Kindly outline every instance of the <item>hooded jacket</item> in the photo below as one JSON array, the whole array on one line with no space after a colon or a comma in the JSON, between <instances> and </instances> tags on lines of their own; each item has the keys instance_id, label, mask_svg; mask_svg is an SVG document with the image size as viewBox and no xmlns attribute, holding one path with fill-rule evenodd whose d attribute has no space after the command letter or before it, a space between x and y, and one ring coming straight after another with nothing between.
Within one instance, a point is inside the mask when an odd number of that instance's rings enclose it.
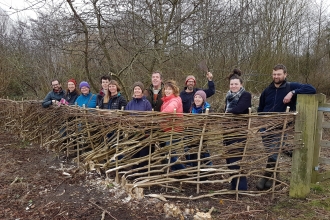
<instances>
[{"instance_id":1,"label":"hooded jacket","mask_svg":"<svg viewBox=\"0 0 330 220\"><path fill-rule=\"evenodd\" d=\"M205 102L202 106L198 107L195 107L197 106L193 103L191 108L190 113L197 114L205 113L205 112L207 108L210 109L210 104L207 102Z\"/></svg>"},{"instance_id":2,"label":"hooded jacket","mask_svg":"<svg viewBox=\"0 0 330 220\"><path fill-rule=\"evenodd\" d=\"M142 98L137 98L133 97L133 99L126 105L125 110L129 110L144 111L151 111L152 109L152 107L150 103L146 98L144 95Z\"/></svg>"},{"instance_id":3,"label":"hooded jacket","mask_svg":"<svg viewBox=\"0 0 330 220\"><path fill-rule=\"evenodd\" d=\"M161 87L157 95L157 99L154 101L153 85L150 85L150 87L144 91L144 94L149 102L150 102L152 107L154 110L155 111L161 111L161 107L163 103L162 98L162 92L164 85L162 82Z\"/></svg>"},{"instance_id":4,"label":"hooded jacket","mask_svg":"<svg viewBox=\"0 0 330 220\"><path fill-rule=\"evenodd\" d=\"M83 94L79 95L76 101L78 106L82 107L84 104L86 108L95 108L96 106L96 95L90 92L89 94L85 95Z\"/></svg>"},{"instance_id":5,"label":"hooded jacket","mask_svg":"<svg viewBox=\"0 0 330 220\"><path fill-rule=\"evenodd\" d=\"M54 91L54 90L48 93L44 99L42 103L42 106L45 108L50 107L48 106L52 105L52 100L55 100L60 101L63 97L64 99L65 93L62 89L61 87L59 90L60 91Z\"/></svg>"},{"instance_id":6,"label":"hooded jacket","mask_svg":"<svg viewBox=\"0 0 330 220\"><path fill-rule=\"evenodd\" d=\"M285 112L288 105L290 107L290 111L295 111L296 109L296 102L297 94L315 94L316 90L312 85L308 84L303 84L295 82L290 82L284 81L278 88L276 87L275 86L273 82L263 91L260 97L259 103L258 112ZM294 89L295 93L289 103L285 104L283 102L284 97L291 91L293 91Z\"/></svg>"},{"instance_id":7,"label":"hooded jacket","mask_svg":"<svg viewBox=\"0 0 330 220\"><path fill-rule=\"evenodd\" d=\"M187 87L185 87L183 91L180 94L181 100L182 98L183 108L183 112L185 113L189 113L193 102L194 96L196 92L197 91L202 89L194 88L192 92L186 92ZM207 98L215 94L215 86L213 81L208 81L208 89L203 90L206 94L206 96Z\"/></svg>"}]
</instances>

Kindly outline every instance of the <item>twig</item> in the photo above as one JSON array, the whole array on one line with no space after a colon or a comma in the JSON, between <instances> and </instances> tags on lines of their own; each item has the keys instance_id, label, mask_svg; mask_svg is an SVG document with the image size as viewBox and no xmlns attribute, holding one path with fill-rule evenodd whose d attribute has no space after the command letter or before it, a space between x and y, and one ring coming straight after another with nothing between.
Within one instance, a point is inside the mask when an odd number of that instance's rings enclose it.
<instances>
[{"instance_id":1,"label":"twig","mask_svg":"<svg viewBox=\"0 0 330 220\"><path fill-rule=\"evenodd\" d=\"M94 202L90 200L88 201L100 209L103 210L103 213L106 213L111 217L116 220L118 220L113 216L111 215L109 211L108 211L102 207L98 205ZM102 215L103 217L103 214Z\"/></svg>"}]
</instances>

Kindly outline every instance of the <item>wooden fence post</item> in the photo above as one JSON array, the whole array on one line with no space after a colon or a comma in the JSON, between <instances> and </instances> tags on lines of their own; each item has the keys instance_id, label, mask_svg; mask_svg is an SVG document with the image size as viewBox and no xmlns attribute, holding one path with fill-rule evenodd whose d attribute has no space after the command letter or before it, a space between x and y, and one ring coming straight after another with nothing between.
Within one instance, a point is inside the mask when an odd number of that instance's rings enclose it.
<instances>
[{"instance_id":1,"label":"wooden fence post","mask_svg":"<svg viewBox=\"0 0 330 220\"><path fill-rule=\"evenodd\" d=\"M290 187L290 191L289 193L290 197L299 198L304 198L308 195L310 191L310 187L313 165L314 144L316 135L317 116L318 108L318 95L298 95L297 100L297 111L298 113L295 122L295 144L302 142L302 147L293 151L291 174Z\"/></svg>"},{"instance_id":2,"label":"wooden fence post","mask_svg":"<svg viewBox=\"0 0 330 220\"><path fill-rule=\"evenodd\" d=\"M322 124L324 120L324 112L322 111L318 111L317 116L317 124L316 129L314 149L313 162L311 182L315 184L318 180L319 168L319 159L321 147L322 131L323 131ZM326 96L323 94L318 94L318 104L322 104L326 103Z\"/></svg>"}]
</instances>

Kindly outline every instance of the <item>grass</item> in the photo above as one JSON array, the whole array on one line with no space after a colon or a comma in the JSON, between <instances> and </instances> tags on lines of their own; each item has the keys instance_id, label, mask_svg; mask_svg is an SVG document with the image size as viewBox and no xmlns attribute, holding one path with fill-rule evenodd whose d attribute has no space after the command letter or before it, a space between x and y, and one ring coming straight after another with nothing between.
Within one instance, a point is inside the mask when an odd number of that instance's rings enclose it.
<instances>
[{"instance_id":1,"label":"grass","mask_svg":"<svg viewBox=\"0 0 330 220\"><path fill-rule=\"evenodd\" d=\"M311 184L311 189L310 193L306 199L293 199L288 197L284 198L280 201L278 201L276 205L270 208L270 212L277 216L277 219L330 219L330 180L327 180L316 184Z\"/></svg>"}]
</instances>

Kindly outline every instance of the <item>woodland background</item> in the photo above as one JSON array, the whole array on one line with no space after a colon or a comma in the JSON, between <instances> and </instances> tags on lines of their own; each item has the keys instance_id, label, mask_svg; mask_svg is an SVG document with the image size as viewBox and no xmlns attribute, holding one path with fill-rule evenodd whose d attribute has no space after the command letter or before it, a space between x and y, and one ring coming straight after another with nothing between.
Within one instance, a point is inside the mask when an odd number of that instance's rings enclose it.
<instances>
[{"instance_id":1,"label":"woodland background","mask_svg":"<svg viewBox=\"0 0 330 220\"><path fill-rule=\"evenodd\" d=\"M226 77L234 67L240 68L244 72L245 88L257 96L271 81L272 67L279 62L288 66L289 80L313 84L320 93L330 94L329 78L330 60L330 24L329 9L323 4L308 0L74 0L24 0L32 6L28 8L38 14L36 18L26 18L11 20L5 10L0 10L0 93L2 97L18 98L27 97L43 99L47 92L51 90L50 84L52 79L59 79L65 89L68 78L74 78L78 81L86 80L91 84L93 93L100 90L100 76L109 74L114 79L118 80L124 88L123 92L129 99L131 95L131 85L136 81L142 81L146 86L150 85L151 71L160 70L166 79L175 79L183 90L185 77L190 74L196 75L198 87L207 87L206 74L196 67L201 61L206 60L210 70L214 75L217 91L212 102L220 102L229 87Z\"/></svg>"}]
</instances>

